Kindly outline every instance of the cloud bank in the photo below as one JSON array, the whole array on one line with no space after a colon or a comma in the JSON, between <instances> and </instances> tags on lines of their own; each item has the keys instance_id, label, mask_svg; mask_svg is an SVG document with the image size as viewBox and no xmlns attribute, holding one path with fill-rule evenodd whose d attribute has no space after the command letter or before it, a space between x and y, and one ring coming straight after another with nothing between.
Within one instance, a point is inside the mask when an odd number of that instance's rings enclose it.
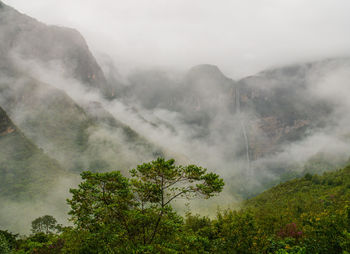
<instances>
[{"instance_id":1,"label":"cloud bank","mask_svg":"<svg viewBox=\"0 0 350 254\"><path fill-rule=\"evenodd\" d=\"M121 71L140 66L162 66L162 68L177 68L183 70L200 63L208 63L218 65L227 75L236 78L248 75L269 67L293 62L306 61L342 55L349 55L350 49L350 17L348 13L350 2L346 0L288 0L284 1L276 0L223 0L219 2L208 0L179 0L175 1L147 0L114 1L108 0L63 0L59 1L49 0L24 1L19 0L4 0L8 4L46 23L76 28L82 33L95 53L102 52L113 56Z\"/></svg>"}]
</instances>

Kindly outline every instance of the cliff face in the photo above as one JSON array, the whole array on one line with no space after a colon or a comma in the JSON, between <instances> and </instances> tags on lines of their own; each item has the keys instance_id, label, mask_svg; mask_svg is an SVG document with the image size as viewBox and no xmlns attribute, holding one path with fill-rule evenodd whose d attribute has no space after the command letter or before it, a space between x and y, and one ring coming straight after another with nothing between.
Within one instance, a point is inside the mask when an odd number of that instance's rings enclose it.
<instances>
[{"instance_id":1,"label":"cliff face","mask_svg":"<svg viewBox=\"0 0 350 254\"><path fill-rule=\"evenodd\" d=\"M111 85L107 84L105 77L100 67L91 53L84 39L79 32L73 29L55 26L49 26L37 21L34 19L18 12L12 8L3 4L0 10L0 52L2 52L2 58L9 54L18 58L27 60L32 60L44 66L58 66L66 76L71 76L85 84L87 88L97 89L108 98L114 98L115 92Z\"/></svg>"},{"instance_id":2,"label":"cliff face","mask_svg":"<svg viewBox=\"0 0 350 254\"><path fill-rule=\"evenodd\" d=\"M258 158L266 154L270 154L279 150L282 145L292 142L300 140L312 131L324 128L325 126L334 124L331 115L336 109L335 103L330 100L330 96L318 96L318 84L324 82L327 76L331 75L339 70L350 70L350 59L334 59L317 62L295 65L268 70L247 78L243 79L238 82L241 93L240 99L243 111L254 112L256 118L249 121L251 127L249 132L251 153L253 158ZM336 86L342 80L336 80L337 83L329 84Z\"/></svg>"}]
</instances>

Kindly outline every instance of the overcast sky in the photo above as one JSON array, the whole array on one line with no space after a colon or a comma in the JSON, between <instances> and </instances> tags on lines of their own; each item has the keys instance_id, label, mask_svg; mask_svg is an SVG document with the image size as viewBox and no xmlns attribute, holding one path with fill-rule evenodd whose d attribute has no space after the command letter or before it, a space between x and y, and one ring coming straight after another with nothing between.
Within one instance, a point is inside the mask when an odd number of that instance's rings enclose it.
<instances>
[{"instance_id":1,"label":"overcast sky","mask_svg":"<svg viewBox=\"0 0 350 254\"><path fill-rule=\"evenodd\" d=\"M163 66L167 68L186 69L196 64L207 63L218 65L224 73L234 78L249 75L268 67L300 61L345 55L350 57L350 0L159 0L4 0L5 3L45 23L73 27L77 29L83 34L94 53L103 52L113 56L119 66Z\"/></svg>"}]
</instances>

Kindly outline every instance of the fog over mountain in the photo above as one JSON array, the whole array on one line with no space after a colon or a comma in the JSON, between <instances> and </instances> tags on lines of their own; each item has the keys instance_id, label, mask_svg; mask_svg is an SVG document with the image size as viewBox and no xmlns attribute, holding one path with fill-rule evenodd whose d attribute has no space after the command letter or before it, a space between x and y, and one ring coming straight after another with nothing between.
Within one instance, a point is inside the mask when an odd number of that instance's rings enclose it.
<instances>
[{"instance_id":1,"label":"fog over mountain","mask_svg":"<svg viewBox=\"0 0 350 254\"><path fill-rule=\"evenodd\" d=\"M98 171L119 170L126 175L128 169L158 157L174 158L181 164L193 163L209 168L223 177L226 184L223 194L209 203L194 203L193 207L204 214L213 214L218 206L235 207L240 199L252 196L281 181L306 174L333 170L346 164L350 156L350 57L350 35L345 32L350 22L345 10L350 4L346 1L338 1L340 5L331 5L331 1L314 1L306 3L301 1L287 2L283 5L276 1L249 1L245 3L223 1L220 5L204 1L169 3L168 7L162 3L99 1L24 1L8 0L0 3L0 122L0 183L6 187L0 186L0 201L7 206L0 209L0 226L23 232L38 213L51 213L65 223L67 189L77 184L78 174L85 170ZM14 224L7 215L15 210L21 220ZM28 201L36 205L26 209ZM183 204L177 204L179 209L183 209ZM8 5L18 8L23 14ZM25 152L17 154L11 150Z\"/></svg>"},{"instance_id":2,"label":"fog over mountain","mask_svg":"<svg viewBox=\"0 0 350 254\"><path fill-rule=\"evenodd\" d=\"M220 66L224 73L235 79L250 75L270 67L288 64L295 62L320 60L328 57L349 55L350 36L348 30L350 19L348 12L350 5L348 0L289 0L285 1L273 0L223 0L219 3L208 0L186 0L168 1L156 0L151 2L146 0L113 1L109 0L60 0L38 0L34 1L6 0L5 2L21 11L46 23L74 28L79 30L87 40L94 53L108 54L114 58L121 71L141 66L177 69L183 71L201 63L207 63Z\"/></svg>"}]
</instances>

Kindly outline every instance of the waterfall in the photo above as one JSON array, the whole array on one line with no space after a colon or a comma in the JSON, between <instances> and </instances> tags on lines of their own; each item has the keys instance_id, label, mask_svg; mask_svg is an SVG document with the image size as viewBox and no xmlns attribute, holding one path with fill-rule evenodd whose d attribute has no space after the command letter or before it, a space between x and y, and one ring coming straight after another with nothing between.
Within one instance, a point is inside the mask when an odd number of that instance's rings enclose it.
<instances>
[{"instance_id":1,"label":"waterfall","mask_svg":"<svg viewBox=\"0 0 350 254\"><path fill-rule=\"evenodd\" d=\"M241 114L240 99L240 95L239 86L237 85L236 89L235 98L236 112L238 115L240 123L243 136L245 141L246 153L246 157L248 168L249 171L250 169L250 162L249 145L248 138L245 126L244 120Z\"/></svg>"}]
</instances>

